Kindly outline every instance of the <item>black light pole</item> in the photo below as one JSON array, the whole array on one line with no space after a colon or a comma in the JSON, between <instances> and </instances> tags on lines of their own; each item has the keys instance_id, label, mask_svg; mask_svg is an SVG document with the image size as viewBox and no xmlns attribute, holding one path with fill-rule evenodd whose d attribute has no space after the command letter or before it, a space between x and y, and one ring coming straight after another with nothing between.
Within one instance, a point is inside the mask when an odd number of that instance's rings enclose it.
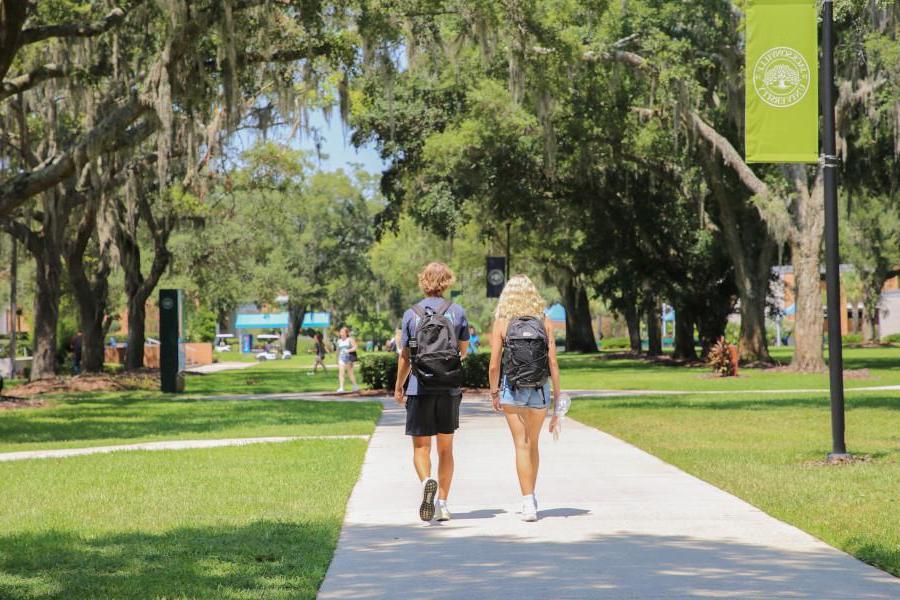
<instances>
[{"instance_id":1,"label":"black light pole","mask_svg":"<svg viewBox=\"0 0 900 600\"><path fill-rule=\"evenodd\" d=\"M845 441L845 421L841 327L840 270L838 224L837 187L836 173L838 164L836 153L834 103L834 69L833 0L823 0L822 104L824 125L823 150L825 221L826 270L830 390L832 436L832 451L829 455L830 461L848 456Z\"/></svg>"},{"instance_id":2,"label":"black light pole","mask_svg":"<svg viewBox=\"0 0 900 600\"><path fill-rule=\"evenodd\" d=\"M511 276L511 223L507 221L506 226L506 234L507 232L506 241L506 278L508 281Z\"/></svg>"}]
</instances>

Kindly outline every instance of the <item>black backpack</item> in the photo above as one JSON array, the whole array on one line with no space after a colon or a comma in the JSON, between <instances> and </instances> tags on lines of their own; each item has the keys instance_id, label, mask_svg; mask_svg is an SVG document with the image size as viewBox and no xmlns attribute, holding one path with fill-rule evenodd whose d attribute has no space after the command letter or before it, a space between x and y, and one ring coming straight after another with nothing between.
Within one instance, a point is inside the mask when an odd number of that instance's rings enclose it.
<instances>
[{"instance_id":1,"label":"black backpack","mask_svg":"<svg viewBox=\"0 0 900 600\"><path fill-rule=\"evenodd\" d=\"M515 388L535 388L542 387L547 381L549 374L549 346L547 333L542 320L535 317L528 316L516 318L510 321L505 338L502 365L508 384Z\"/></svg>"},{"instance_id":2,"label":"black backpack","mask_svg":"<svg viewBox=\"0 0 900 600\"><path fill-rule=\"evenodd\" d=\"M446 300L436 310L415 305L411 308L420 319L415 328L415 337L410 342L410 354L412 371L418 381L418 385L425 390L446 390L460 387L463 382L463 376L461 360L456 332L450 320L445 315L453 301Z\"/></svg>"}]
</instances>

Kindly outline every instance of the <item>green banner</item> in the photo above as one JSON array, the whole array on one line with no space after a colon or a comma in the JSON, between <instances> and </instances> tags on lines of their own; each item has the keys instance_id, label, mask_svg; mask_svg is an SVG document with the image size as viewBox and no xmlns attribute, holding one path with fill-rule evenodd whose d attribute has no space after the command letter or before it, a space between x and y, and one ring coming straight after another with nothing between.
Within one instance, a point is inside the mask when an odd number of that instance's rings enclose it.
<instances>
[{"instance_id":1,"label":"green banner","mask_svg":"<svg viewBox=\"0 0 900 600\"><path fill-rule=\"evenodd\" d=\"M745 151L747 163L818 163L818 50L816 0L747 0L746 33Z\"/></svg>"}]
</instances>

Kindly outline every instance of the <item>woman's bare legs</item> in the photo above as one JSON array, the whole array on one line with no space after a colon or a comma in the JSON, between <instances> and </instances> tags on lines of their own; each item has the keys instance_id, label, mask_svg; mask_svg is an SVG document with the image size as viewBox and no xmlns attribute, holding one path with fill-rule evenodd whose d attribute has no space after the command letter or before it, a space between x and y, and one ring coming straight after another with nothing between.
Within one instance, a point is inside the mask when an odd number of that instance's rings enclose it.
<instances>
[{"instance_id":1,"label":"woman's bare legs","mask_svg":"<svg viewBox=\"0 0 900 600\"><path fill-rule=\"evenodd\" d=\"M339 389L343 390L344 388L345 373L346 363L340 361L338 362L339 376Z\"/></svg>"},{"instance_id":2,"label":"woman's bare legs","mask_svg":"<svg viewBox=\"0 0 900 600\"><path fill-rule=\"evenodd\" d=\"M516 451L516 467L522 495L525 496L533 494L535 489L539 465L539 449L538 444L540 432L546 415L546 409L537 409L502 406L513 438Z\"/></svg>"},{"instance_id":3,"label":"woman's bare legs","mask_svg":"<svg viewBox=\"0 0 900 600\"><path fill-rule=\"evenodd\" d=\"M354 372L354 362L350 362L346 364L346 368L348 372L352 387L356 387L357 385ZM341 386L343 388L343 381Z\"/></svg>"}]
</instances>

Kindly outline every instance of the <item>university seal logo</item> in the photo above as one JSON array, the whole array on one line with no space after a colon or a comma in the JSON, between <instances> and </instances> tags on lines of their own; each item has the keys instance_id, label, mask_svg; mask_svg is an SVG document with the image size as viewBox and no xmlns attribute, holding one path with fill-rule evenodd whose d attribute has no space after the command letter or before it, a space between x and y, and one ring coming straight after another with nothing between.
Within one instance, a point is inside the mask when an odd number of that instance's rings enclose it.
<instances>
[{"instance_id":1,"label":"university seal logo","mask_svg":"<svg viewBox=\"0 0 900 600\"><path fill-rule=\"evenodd\" d=\"M801 53L789 47L774 47L763 53L756 62L753 71L753 83L756 93L763 102L775 108L785 108L795 105L803 99L809 90L811 80L809 64Z\"/></svg>"}]
</instances>

